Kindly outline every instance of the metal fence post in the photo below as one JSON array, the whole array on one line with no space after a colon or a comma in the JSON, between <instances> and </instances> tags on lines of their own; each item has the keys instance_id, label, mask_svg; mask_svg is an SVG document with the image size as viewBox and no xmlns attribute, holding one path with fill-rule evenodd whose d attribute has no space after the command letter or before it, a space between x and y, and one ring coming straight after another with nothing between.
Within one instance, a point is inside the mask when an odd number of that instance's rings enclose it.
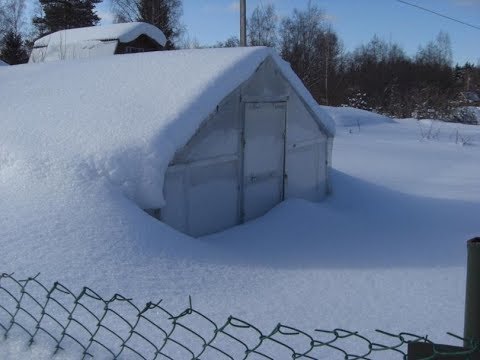
<instances>
[{"instance_id":1,"label":"metal fence post","mask_svg":"<svg viewBox=\"0 0 480 360\"><path fill-rule=\"evenodd\" d=\"M467 270L466 289L465 308L464 331L464 338L475 341L480 341L480 236L467 241ZM464 346L469 348L470 344L466 342Z\"/></svg>"}]
</instances>

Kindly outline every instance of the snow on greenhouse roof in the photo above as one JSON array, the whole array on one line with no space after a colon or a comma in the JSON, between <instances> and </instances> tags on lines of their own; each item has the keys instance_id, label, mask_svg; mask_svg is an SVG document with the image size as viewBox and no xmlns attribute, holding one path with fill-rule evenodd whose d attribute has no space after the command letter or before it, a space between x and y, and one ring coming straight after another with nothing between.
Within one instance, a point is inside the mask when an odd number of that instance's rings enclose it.
<instances>
[{"instance_id":1,"label":"snow on greenhouse roof","mask_svg":"<svg viewBox=\"0 0 480 360\"><path fill-rule=\"evenodd\" d=\"M72 172L74 177L107 180L143 208L158 208L164 205L162 190L164 173L177 150L186 144L203 122L223 99L251 76L263 61L271 56L306 103L317 104L287 64L271 50L266 48L188 50L135 54L91 60L18 66L2 76L0 86L2 115L0 119L0 143L9 153L16 150L14 157L36 164L45 162L58 165ZM334 128L327 113L318 115L333 135ZM317 106L312 106L313 111L322 112Z\"/></svg>"},{"instance_id":2,"label":"snow on greenhouse roof","mask_svg":"<svg viewBox=\"0 0 480 360\"><path fill-rule=\"evenodd\" d=\"M132 22L128 23L124 23L71 29L58 31L49 35L43 37L34 42L34 47L48 46L49 42L56 41L61 38L64 43L74 43L86 41L94 41L117 40L122 43L131 42L143 34L147 35L159 44L163 46L166 42L166 38L162 31L153 25L141 22Z\"/></svg>"}]
</instances>

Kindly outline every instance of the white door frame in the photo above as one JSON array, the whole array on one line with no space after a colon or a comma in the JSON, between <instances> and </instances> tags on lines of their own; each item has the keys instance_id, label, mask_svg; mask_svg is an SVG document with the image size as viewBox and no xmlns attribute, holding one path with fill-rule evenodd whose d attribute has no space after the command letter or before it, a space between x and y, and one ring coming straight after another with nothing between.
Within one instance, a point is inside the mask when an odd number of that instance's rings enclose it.
<instances>
[{"instance_id":1,"label":"white door frame","mask_svg":"<svg viewBox=\"0 0 480 360\"><path fill-rule=\"evenodd\" d=\"M283 130L282 163L282 179L281 185L282 187L280 197L280 202L285 199L287 182L286 167L286 155L287 117L287 99L268 99L265 101L261 101L256 99L252 101L242 101L242 126L241 137L240 168L240 178L239 205L240 223L245 223L245 149L246 145L245 132L245 128L247 112L246 109L249 104L274 104L274 106L279 105L284 108Z\"/></svg>"}]
</instances>

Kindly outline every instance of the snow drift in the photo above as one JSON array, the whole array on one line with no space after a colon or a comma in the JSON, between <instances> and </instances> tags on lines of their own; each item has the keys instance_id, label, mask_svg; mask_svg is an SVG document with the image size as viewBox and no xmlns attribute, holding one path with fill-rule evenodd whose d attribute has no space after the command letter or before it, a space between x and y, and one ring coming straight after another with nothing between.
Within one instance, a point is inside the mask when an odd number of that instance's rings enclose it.
<instances>
[{"instance_id":1,"label":"snow drift","mask_svg":"<svg viewBox=\"0 0 480 360\"><path fill-rule=\"evenodd\" d=\"M421 122L414 120L396 121L364 112L364 124L359 131L350 131L360 113L356 110L324 108L320 111L331 113L338 125L334 153L333 195L321 205L295 199L282 204L260 219L213 236L196 240L186 237L145 214L139 206L162 201L159 180L171 154L197 129L197 120L218 103L220 95L211 89L232 90L241 78L251 73L270 52L264 49L215 50L215 63L207 61L208 49L203 53L202 72L196 72L187 51L179 53L183 61L159 54L120 56L114 59L0 68L0 269L24 277L41 272L45 282L58 280L76 289L89 285L107 298L116 292L143 301L163 298L169 309L183 308L191 294L196 308L220 320L232 313L267 330L280 321L301 328L406 331L425 334L438 341L449 341L445 331L461 334L463 322L465 240L479 234L478 211L480 207L480 127L430 121L438 135L433 139L422 139ZM158 65L161 55L165 64L178 64L187 73L174 75ZM184 88L168 86L164 94L154 91L160 82L186 84ZM0 343L14 359L19 351L17 343ZM454 142L456 132L471 138L471 147ZM140 78L131 72L132 66L151 69ZM108 83L112 75L118 76L115 88ZM156 117L159 107L166 118Z\"/></svg>"}]
</instances>

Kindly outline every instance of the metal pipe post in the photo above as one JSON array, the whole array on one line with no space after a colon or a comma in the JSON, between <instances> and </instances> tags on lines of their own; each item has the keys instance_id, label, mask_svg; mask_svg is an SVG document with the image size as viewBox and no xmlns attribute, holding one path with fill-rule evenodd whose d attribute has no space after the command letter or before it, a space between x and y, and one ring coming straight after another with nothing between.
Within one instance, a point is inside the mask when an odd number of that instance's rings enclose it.
<instances>
[{"instance_id":1,"label":"metal pipe post","mask_svg":"<svg viewBox=\"0 0 480 360\"><path fill-rule=\"evenodd\" d=\"M240 0L240 46L244 47L247 46L246 35L246 0Z\"/></svg>"},{"instance_id":2,"label":"metal pipe post","mask_svg":"<svg viewBox=\"0 0 480 360\"><path fill-rule=\"evenodd\" d=\"M464 338L469 340L480 341L480 236L467 241L467 271L466 290L465 307ZM469 347L471 345L466 341L464 345L465 347Z\"/></svg>"}]
</instances>

